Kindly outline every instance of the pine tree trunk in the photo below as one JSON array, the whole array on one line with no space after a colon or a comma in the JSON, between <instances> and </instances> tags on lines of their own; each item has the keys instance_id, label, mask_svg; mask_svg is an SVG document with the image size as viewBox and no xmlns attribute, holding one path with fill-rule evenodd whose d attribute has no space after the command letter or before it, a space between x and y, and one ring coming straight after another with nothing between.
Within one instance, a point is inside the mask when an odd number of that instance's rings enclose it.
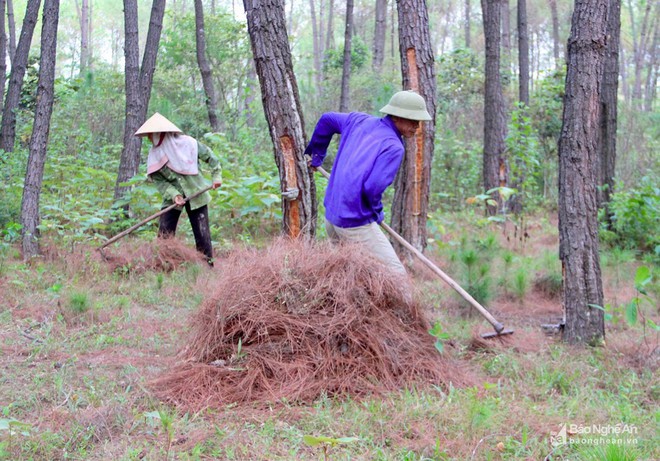
<instances>
[{"instance_id":1,"label":"pine tree trunk","mask_svg":"<svg viewBox=\"0 0 660 461\"><path fill-rule=\"evenodd\" d=\"M209 121L211 128L214 132L220 131L220 126L217 111L217 96L213 81L212 71L207 58L206 51L205 25L204 20L204 14L202 0L194 0L196 31L196 54L205 93L205 101L207 109Z\"/></svg>"},{"instance_id":2,"label":"pine tree trunk","mask_svg":"<svg viewBox=\"0 0 660 461\"><path fill-rule=\"evenodd\" d=\"M381 70L384 58L386 33L387 27L387 0L376 0L376 4L374 30L373 50L372 67L375 73Z\"/></svg>"},{"instance_id":3,"label":"pine tree trunk","mask_svg":"<svg viewBox=\"0 0 660 461\"><path fill-rule=\"evenodd\" d=\"M322 67L321 40L322 42L321 33L322 25L321 21L317 19L315 8L315 0L309 0L311 19L312 26L313 50L314 78L316 95L321 94Z\"/></svg>"},{"instance_id":4,"label":"pine tree trunk","mask_svg":"<svg viewBox=\"0 0 660 461\"><path fill-rule=\"evenodd\" d=\"M560 52L561 44L559 36L559 21L557 7L557 0L548 0L550 6L552 26L553 48L553 55L555 62L555 69L560 69L562 64L560 61Z\"/></svg>"},{"instance_id":5,"label":"pine tree trunk","mask_svg":"<svg viewBox=\"0 0 660 461\"><path fill-rule=\"evenodd\" d=\"M16 32L14 11L13 4L13 0L7 0L7 18L8 32L9 42L8 53L10 58L10 62L14 67L14 59L16 51Z\"/></svg>"},{"instance_id":6,"label":"pine tree trunk","mask_svg":"<svg viewBox=\"0 0 660 461\"><path fill-rule=\"evenodd\" d=\"M395 191L392 208L392 227L405 239L422 252L427 243L426 225L427 221L432 162L434 147L436 101L436 79L434 65L434 55L430 37L428 13L425 0L398 0L399 39L403 82L403 88L415 90L425 99L428 111L433 119L427 122L421 122L418 130L414 137L405 139L405 156L395 182Z\"/></svg>"},{"instance_id":7,"label":"pine tree trunk","mask_svg":"<svg viewBox=\"0 0 660 461\"><path fill-rule=\"evenodd\" d=\"M339 110L341 112L349 112L350 96L350 87L351 61L353 26L353 14L354 0L347 0L346 5L346 16L344 41L343 66L340 101Z\"/></svg>"},{"instance_id":8,"label":"pine tree trunk","mask_svg":"<svg viewBox=\"0 0 660 461\"><path fill-rule=\"evenodd\" d=\"M529 47L526 0L518 0L517 5L518 11L517 18L519 61L519 99L525 106L529 106L530 102L529 95L530 66L529 61Z\"/></svg>"},{"instance_id":9,"label":"pine tree trunk","mask_svg":"<svg viewBox=\"0 0 660 461\"><path fill-rule=\"evenodd\" d=\"M501 29L502 33L501 38L502 59L503 63L501 66L508 74L512 65L512 52L511 35L510 12L510 7L509 0L501 0Z\"/></svg>"},{"instance_id":10,"label":"pine tree trunk","mask_svg":"<svg viewBox=\"0 0 660 461\"><path fill-rule=\"evenodd\" d=\"M80 64L80 73L82 74L86 71L89 64L89 21L90 23L89 14L89 0L81 0L82 5L79 10L79 15L81 35ZM76 7L78 7L78 3L76 0Z\"/></svg>"},{"instance_id":11,"label":"pine tree trunk","mask_svg":"<svg viewBox=\"0 0 660 461\"><path fill-rule=\"evenodd\" d=\"M6 62L7 52L7 38L4 19L6 12L6 0L0 0L0 18L4 18L0 23L0 90L0 112L1 114L4 102L4 92L6 81L6 76L7 66Z\"/></svg>"},{"instance_id":12,"label":"pine tree trunk","mask_svg":"<svg viewBox=\"0 0 660 461\"><path fill-rule=\"evenodd\" d=\"M559 142L559 218L560 252L563 274L563 302L565 317L564 339L570 343L599 344L605 336L603 310L591 306L603 306L603 296L599 252L597 211L598 207L597 187L599 180L598 141L601 106L599 91L607 45L608 0L576 0L568 46L568 63L561 136Z\"/></svg>"},{"instance_id":13,"label":"pine tree trunk","mask_svg":"<svg viewBox=\"0 0 660 461\"><path fill-rule=\"evenodd\" d=\"M126 118L124 128L124 146L121 155L117 181L115 188L115 200L121 198L130 188L122 184L137 174L140 161L140 154L141 138L135 137L134 133L145 120L150 97L165 7L165 0L157 0L153 1L147 38L141 66L137 72L139 77L135 78L139 54L136 0L124 0L125 30L125 48L126 68L125 72L126 92Z\"/></svg>"},{"instance_id":14,"label":"pine tree trunk","mask_svg":"<svg viewBox=\"0 0 660 461\"><path fill-rule=\"evenodd\" d=\"M334 12L334 0L329 0L328 15L328 22L326 34L326 42L325 49L330 50L334 48L334 28L333 24Z\"/></svg>"},{"instance_id":15,"label":"pine tree trunk","mask_svg":"<svg viewBox=\"0 0 660 461\"><path fill-rule=\"evenodd\" d=\"M28 62L30 46L40 7L40 0L28 0L25 16L18 45L12 63L12 70L9 79L9 83L2 116L2 124L0 130L0 148L7 152L12 152L14 147L15 138L16 114L19 104L22 85Z\"/></svg>"},{"instance_id":16,"label":"pine tree trunk","mask_svg":"<svg viewBox=\"0 0 660 461\"><path fill-rule=\"evenodd\" d=\"M316 230L317 209L315 184L313 180L313 172L308 168L304 153L306 144L305 133L299 96L285 24L284 4L282 0L244 0L245 9L253 54L260 83L263 106L274 147L274 154L279 173L282 191L299 189L298 198L290 201L282 200L283 219L282 228L284 233L292 237L314 237Z\"/></svg>"},{"instance_id":17,"label":"pine tree trunk","mask_svg":"<svg viewBox=\"0 0 660 461\"><path fill-rule=\"evenodd\" d=\"M653 38L650 49L650 58L647 70L647 77L645 86L644 109L647 112L652 112L657 89L658 67L660 60L660 19L656 14L653 30Z\"/></svg>"},{"instance_id":18,"label":"pine tree trunk","mask_svg":"<svg viewBox=\"0 0 660 461\"><path fill-rule=\"evenodd\" d=\"M54 95L54 83L56 58L57 31L59 11L59 0L45 0L44 4L41 37L41 50L39 74L33 130L29 145L30 150L27 167L21 209L22 239L23 257L28 259L39 254L38 230L39 220L39 202L45 163Z\"/></svg>"},{"instance_id":19,"label":"pine tree trunk","mask_svg":"<svg viewBox=\"0 0 660 461\"><path fill-rule=\"evenodd\" d=\"M486 44L484 112L484 144L483 167L483 185L486 192L507 183L507 170L504 156L505 148L506 126L504 100L500 74L500 18L501 8L498 0L481 0ZM494 194L498 204L497 208L490 205L486 205L486 213L493 216L502 205L499 194Z\"/></svg>"},{"instance_id":20,"label":"pine tree trunk","mask_svg":"<svg viewBox=\"0 0 660 461\"><path fill-rule=\"evenodd\" d=\"M607 208L607 204L613 191L616 159L617 117L619 62L620 20L621 0L609 0L609 13L607 25L607 47L605 53L600 100L601 100L601 113L600 132L598 148L601 168L599 195L599 207ZM610 212L606 209L607 222L610 223Z\"/></svg>"},{"instance_id":21,"label":"pine tree trunk","mask_svg":"<svg viewBox=\"0 0 660 461\"><path fill-rule=\"evenodd\" d=\"M464 34L465 46L468 50L471 46L471 4L470 0L465 0L464 7Z\"/></svg>"}]
</instances>

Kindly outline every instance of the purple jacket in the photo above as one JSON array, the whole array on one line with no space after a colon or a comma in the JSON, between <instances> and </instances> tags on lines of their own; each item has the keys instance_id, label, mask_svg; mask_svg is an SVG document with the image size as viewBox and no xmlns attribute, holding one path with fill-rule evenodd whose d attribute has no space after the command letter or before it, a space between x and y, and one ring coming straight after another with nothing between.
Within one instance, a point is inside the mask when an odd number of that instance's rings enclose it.
<instances>
[{"instance_id":1,"label":"purple jacket","mask_svg":"<svg viewBox=\"0 0 660 461\"><path fill-rule=\"evenodd\" d=\"M380 223L384 219L382 196L385 190L394 180L404 155L404 147L400 134L389 116L379 118L363 113L336 113L330 112L322 115L317 124L305 154L312 156L311 165L316 168L321 165L327 153L327 148L334 134L341 134L339 146L324 200L326 211L326 219L336 226L347 228L362 226L374 222Z\"/></svg>"}]
</instances>

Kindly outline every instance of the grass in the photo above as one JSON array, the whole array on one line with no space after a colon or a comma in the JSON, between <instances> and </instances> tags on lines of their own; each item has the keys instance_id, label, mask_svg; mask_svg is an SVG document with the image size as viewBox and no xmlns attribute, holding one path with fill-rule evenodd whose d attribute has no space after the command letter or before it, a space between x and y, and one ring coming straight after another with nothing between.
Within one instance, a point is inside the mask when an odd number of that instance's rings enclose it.
<instances>
[{"instance_id":1,"label":"grass","mask_svg":"<svg viewBox=\"0 0 660 461\"><path fill-rule=\"evenodd\" d=\"M0 459L147 460L323 460L323 449L304 444L304 436L356 439L350 443L334 445L327 450L329 460L474 460L543 459L552 452L553 459L643 460L660 458L657 430L660 389L650 359L644 342L657 345L657 338L637 325L608 330L606 348L572 348L550 338L529 348L497 347L474 349L471 345L473 332L488 327L479 319L464 319L454 297L438 281L419 281L420 295L429 308L429 317L440 321L450 340L444 340L444 353L465 365L478 379L470 388L410 388L380 397L358 399L323 396L308 406L286 401L276 405L182 413L156 399L148 392L148 381L162 373L185 341L188 318L204 299L181 287L204 286L208 274L202 266L191 265L170 273L106 273L92 257L66 256L81 261L78 266L62 260L25 265L9 250L2 261L0 315ZM635 442L619 446L578 444L554 447L549 440L562 424L589 425L627 424L637 428ZM494 257L505 251L488 236L474 245L488 249L494 275L505 260L511 283L531 262L527 257ZM511 314L518 338L533 337L539 326L531 321L515 323L523 314ZM58 305L79 315L94 312L83 321L71 322ZM518 294L524 300L533 290L527 277ZM622 285L630 282L626 270L615 275ZM501 314L497 296L504 293L492 291L495 313ZM4 429L3 421L20 421L20 428ZM647 305L647 315L657 319L657 312Z\"/></svg>"}]
</instances>

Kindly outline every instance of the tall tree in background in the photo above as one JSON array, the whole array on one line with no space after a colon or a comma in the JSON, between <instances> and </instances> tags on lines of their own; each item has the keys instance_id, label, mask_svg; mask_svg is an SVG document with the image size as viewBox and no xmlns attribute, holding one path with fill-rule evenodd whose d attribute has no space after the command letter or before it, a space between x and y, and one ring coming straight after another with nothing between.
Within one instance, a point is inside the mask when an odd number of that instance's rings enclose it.
<instances>
[{"instance_id":1,"label":"tall tree in background","mask_svg":"<svg viewBox=\"0 0 660 461\"><path fill-rule=\"evenodd\" d=\"M644 61L649 51L650 29L655 18L651 13L655 3L647 0L641 25L637 25L637 19L635 16L632 0L628 0L632 33L633 45L634 75L632 98L636 107L641 108L642 104L642 73L644 65Z\"/></svg>"},{"instance_id":2,"label":"tall tree in background","mask_svg":"<svg viewBox=\"0 0 660 461\"><path fill-rule=\"evenodd\" d=\"M372 68L375 72L379 72L382 67L384 58L387 23L387 0L376 0L373 47Z\"/></svg>"},{"instance_id":3,"label":"tall tree in background","mask_svg":"<svg viewBox=\"0 0 660 461\"><path fill-rule=\"evenodd\" d=\"M9 41L8 52L12 66L12 68L14 64L14 60L16 49L16 29L15 24L14 13L13 0L7 0L7 15L8 37Z\"/></svg>"},{"instance_id":4,"label":"tall tree in background","mask_svg":"<svg viewBox=\"0 0 660 461\"><path fill-rule=\"evenodd\" d=\"M559 219L560 253L563 275L563 304L565 315L564 339L571 343L598 344L604 337L604 312L595 306L603 306L603 294L599 254L598 229L598 195L599 173L598 144L601 104L599 92L607 46L607 31L609 0L576 0L568 46L568 63L561 134L559 142Z\"/></svg>"},{"instance_id":5,"label":"tall tree in background","mask_svg":"<svg viewBox=\"0 0 660 461\"><path fill-rule=\"evenodd\" d=\"M526 0L517 0L517 19L518 41L518 57L519 79L519 101L526 106L530 105L529 94L530 66L529 63L529 44Z\"/></svg>"},{"instance_id":6,"label":"tall tree in background","mask_svg":"<svg viewBox=\"0 0 660 461\"><path fill-rule=\"evenodd\" d=\"M328 20L326 34L326 39L325 50L330 50L334 48L334 27L333 23L334 11L334 0L329 0L328 9Z\"/></svg>"},{"instance_id":7,"label":"tall tree in background","mask_svg":"<svg viewBox=\"0 0 660 461\"><path fill-rule=\"evenodd\" d=\"M502 66L508 74L512 65L512 48L511 35L510 12L510 4L509 0L501 0L501 47L503 56L501 60L505 63Z\"/></svg>"},{"instance_id":8,"label":"tall tree in background","mask_svg":"<svg viewBox=\"0 0 660 461\"><path fill-rule=\"evenodd\" d=\"M7 152L12 152L14 147L15 138L16 116L16 111L19 105L21 89L23 84L23 80L28 62L30 47L34 30L38 17L41 0L28 0L24 19L18 44L12 64L12 70L9 79L9 84L2 114L2 124L0 128L0 148Z\"/></svg>"},{"instance_id":9,"label":"tall tree in background","mask_svg":"<svg viewBox=\"0 0 660 461\"><path fill-rule=\"evenodd\" d=\"M0 0L0 17L2 20L0 23L0 87L0 113L2 112L4 91L6 80L6 72L7 66L6 62L7 50L7 37L5 27L5 21L4 21L6 10L6 0Z\"/></svg>"},{"instance_id":10,"label":"tall tree in background","mask_svg":"<svg viewBox=\"0 0 660 461\"><path fill-rule=\"evenodd\" d=\"M346 0L346 16L344 41L343 66L339 112L349 112L350 94L351 57L352 49L353 21L353 16L354 0Z\"/></svg>"},{"instance_id":11,"label":"tall tree in background","mask_svg":"<svg viewBox=\"0 0 660 461\"><path fill-rule=\"evenodd\" d=\"M284 4L283 0L244 0L244 4L253 54L261 89L262 101L274 148L274 154L279 173L282 191L291 193L298 191L297 195L288 195L289 200L282 200L283 221L282 226L283 232L292 237L311 237L315 236L317 212L316 193L312 170L308 168L304 153L306 143L303 118L285 22Z\"/></svg>"},{"instance_id":12,"label":"tall tree in background","mask_svg":"<svg viewBox=\"0 0 660 461\"><path fill-rule=\"evenodd\" d=\"M557 0L548 0L550 8L551 16L552 29L553 45L553 55L555 63L555 69L558 70L561 68L562 64L560 61L560 52L561 44L559 36L559 20L557 6Z\"/></svg>"},{"instance_id":13,"label":"tall tree in background","mask_svg":"<svg viewBox=\"0 0 660 461\"><path fill-rule=\"evenodd\" d=\"M485 84L484 107L484 144L483 167L483 183L485 192L506 184L507 180L507 170L506 161L504 157L506 132L505 104L500 74L500 18L502 9L498 0L481 0L485 39ZM487 205L486 213L492 215L498 211L493 206ZM501 200L498 195L497 202Z\"/></svg>"},{"instance_id":14,"label":"tall tree in background","mask_svg":"<svg viewBox=\"0 0 660 461\"><path fill-rule=\"evenodd\" d=\"M464 34L465 46L468 50L471 46L471 29L470 25L471 21L470 22L471 10L471 4L470 0L464 0Z\"/></svg>"},{"instance_id":15,"label":"tall tree in background","mask_svg":"<svg viewBox=\"0 0 660 461\"><path fill-rule=\"evenodd\" d=\"M311 18L313 45L313 54L314 76L315 87L317 95L321 93L323 75L322 68L323 53L322 51L323 43L322 32L323 26L321 17L317 18L315 4L315 0L309 0Z\"/></svg>"},{"instance_id":16,"label":"tall tree in background","mask_svg":"<svg viewBox=\"0 0 660 461\"><path fill-rule=\"evenodd\" d=\"M220 126L217 111L218 102L217 95L213 81L212 71L207 58L206 49L206 39L203 7L202 0L194 0L196 33L196 55L199 68L205 93L205 99L210 126L214 132L220 131Z\"/></svg>"},{"instance_id":17,"label":"tall tree in background","mask_svg":"<svg viewBox=\"0 0 660 461\"><path fill-rule=\"evenodd\" d=\"M655 17L653 38L650 50L650 60L648 68L647 77L645 88L645 98L644 111L651 112L653 108L653 103L655 100L657 90L658 70L660 63L660 19L657 14Z\"/></svg>"},{"instance_id":18,"label":"tall tree in background","mask_svg":"<svg viewBox=\"0 0 660 461\"><path fill-rule=\"evenodd\" d=\"M83 74L87 69L90 63L90 33L91 21L89 0L81 0L81 4L76 0L75 4L77 13L79 18L81 34L80 63L80 73Z\"/></svg>"},{"instance_id":19,"label":"tall tree in background","mask_svg":"<svg viewBox=\"0 0 660 461\"><path fill-rule=\"evenodd\" d=\"M425 99L428 111L433 119L427 122L421 122L415 136L405 140L405 155L395 182L395 193L392 208L392 227L420 251L426 247L426 227L434 143L436 102L436 80L434 68L434 55L430 37L427 6L425 0L398 0L399 37L403 87L417 92Z\"/></svg>"},{"instance_id":20,"label":"tall tree in background","mask_svg":"<svg viewBox=\"0 0 660 461\"><path fill-rule=\"evenodd\" d=\"M598 139L598 147L600 163L600 186L598 194L599 206L607 208L607 204L613 191L616 159L617 113L619 66L619 53L620 31L621 0L609 0L609 13L607 23L607 39L603 69L600 99L601 106L600 135ZM610 223L610 212L606 209L607 222Z\"/></svg>"},{"instance_id":21,"label":"tall tree in background","mask_svg":"<svg viewBox=\"0 0 660 461\"><path fill-rule=\"evenodd\" d=\"M126 106L124 128L124 142L120 162L114 196L115 200L120 199L130 188L123 184L137 174L140 161L141 138L134 136L134 134L146 118L155 68L165 8L165 0L153 0L150 20L146 43L141 68L139 64L139 45L137 0L124 0L125 40L125 78Z\"/></svg>"},{"instance_id":22,"label":"tall tree in background","mask_svg":"<svg viewBox=\"0 0 660 461\"><path fill-rule=\"evenodd\" d=\"M29 154L24 185L21 210L22 238L23 257L27 259L39 253L38 231L39 221L39 202L42 185L43 174L46 157L54 95L54 86L58 19L59 15L59 0L45 0L43 11L41 38L41 53L39 63L39 75L36 98L35 114L32 134L29 145Z\"/></svg>"}]
</instances>

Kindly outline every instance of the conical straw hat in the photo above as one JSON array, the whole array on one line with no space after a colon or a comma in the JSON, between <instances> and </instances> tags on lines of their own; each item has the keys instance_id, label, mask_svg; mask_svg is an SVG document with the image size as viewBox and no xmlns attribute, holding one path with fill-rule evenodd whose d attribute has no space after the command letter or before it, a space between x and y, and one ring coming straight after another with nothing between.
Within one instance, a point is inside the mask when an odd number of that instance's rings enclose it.
<instances>
[{"instance_id":1,"label":"conical straw hat","mask_svg":"<svg viewBox=\"0 0 660 461\"><path fill-rule=\"evenodd\" d=\"M149 118L135 133L134 136L143 136L147 135L151 133L163 133L167 132L182 133L182 131L175 125L162 115L157 112Z\"/></svg>"}]
</instances>

